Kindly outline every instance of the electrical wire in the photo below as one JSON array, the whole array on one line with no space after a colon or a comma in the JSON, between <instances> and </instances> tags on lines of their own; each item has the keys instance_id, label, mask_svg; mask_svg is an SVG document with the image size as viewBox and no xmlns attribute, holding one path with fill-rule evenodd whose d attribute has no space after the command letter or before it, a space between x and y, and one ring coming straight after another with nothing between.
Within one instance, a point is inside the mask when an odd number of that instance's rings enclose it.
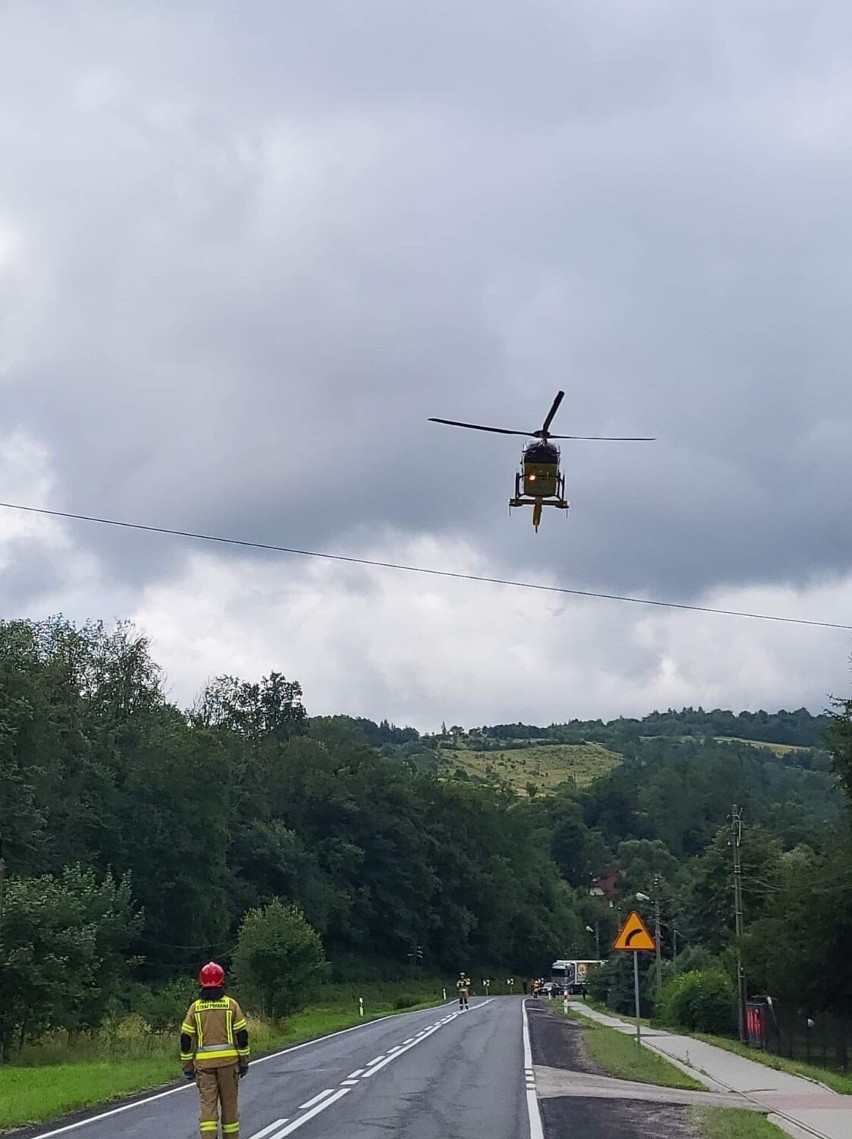
<instances>
[{"instance_id":1,"label":"electrical wire","mask_svg":"<svg viewBox=\"0 0 852 1139\"><path fill-rule=\"evenodd\" d=\"M633 604L796 625L852 631L852 624L848 624L744 611L622 595L514 580L325 552L307 550L268 543L208 534L32 506L0 502L0 508L114 527L226 545L358 565L395 570L452 579L499 585L542 592L614 601Z\"/></svg>"}]
</instances>

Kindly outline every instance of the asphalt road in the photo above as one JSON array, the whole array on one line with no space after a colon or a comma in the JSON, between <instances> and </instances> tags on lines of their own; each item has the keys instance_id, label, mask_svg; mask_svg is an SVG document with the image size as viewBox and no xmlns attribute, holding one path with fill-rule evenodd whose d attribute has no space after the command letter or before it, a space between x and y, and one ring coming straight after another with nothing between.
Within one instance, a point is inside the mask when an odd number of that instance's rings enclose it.
<instances>
[{"instance_id":1,"label":"asphalt road","mask_svg":"<svg viewBox=\"0 0 852 1139\"><path fill-rule=\"evenodd\" d=\"M241 1139L280 1139L299 1130L305 1139L345 1135L350 1139L520 1139L542 1139L535 1092L531 1090L531 1055L525 1034L522 998L471 999L469 1011L460 1014L454 1005L392 1017L254 1061L241 1086ZM62 1135L78 1139L197 1139L197 1094L189 1085L63 1125L31 1130L26 1134L43 1137Z\"/></svg>"}]
</instances>

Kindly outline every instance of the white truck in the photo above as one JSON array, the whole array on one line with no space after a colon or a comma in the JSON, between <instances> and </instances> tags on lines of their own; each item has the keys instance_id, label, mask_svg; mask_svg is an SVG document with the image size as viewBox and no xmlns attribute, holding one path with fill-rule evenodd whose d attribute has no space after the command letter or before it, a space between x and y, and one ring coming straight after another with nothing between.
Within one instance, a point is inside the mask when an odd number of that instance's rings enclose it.
<instances>
[{"instance_id":1,"label":"white truck","mask_svg":"<svg viewBox=\"0 0 852 1139\"><path fill-rule=\"evenodd\" d=\"M551 965L549 984L549 993L555 996L566 995L586 995L589 975L595 969L601 966L605 962L598 960L559 959Z\"/></svg>"}]
</instances>

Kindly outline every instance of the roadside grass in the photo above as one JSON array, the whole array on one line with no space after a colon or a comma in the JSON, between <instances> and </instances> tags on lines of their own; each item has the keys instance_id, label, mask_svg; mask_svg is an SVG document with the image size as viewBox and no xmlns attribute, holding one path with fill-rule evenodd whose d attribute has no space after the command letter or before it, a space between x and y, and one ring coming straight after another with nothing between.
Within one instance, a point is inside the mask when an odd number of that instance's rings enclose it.
<instances>
[{"instance_id":1,"label":"roadside grass","mask_svg":"<svg viewBox=\"0 0 852 1139\"><path fill-rule=\"evenodd\" d=\"M843 1094L852 1095L852 1073L843 1073L778 1056L748 1046L728 1038L696 1033L690 1033L696 1038L759 1063L767 1067L794 1075L802 1076L826 1085L834 1091Z\"/></svg>"},{"instance_id":2,"label":"roadside grass","mask_svg":"<svg viewBox=\"0 0 852 1139\"><path fill-rule=\"evenodd\" d=\"M106 1103L119 1097L161 1086L174 1079L177 1065L172 1055L142 1060L97 1061L86 1063L52 1065L38 1068L18 1067L3 1067L0 1071L0 1128L4 1129L46 1121L71 1111Z\"/></svg>"},{"instance_id":3,"label":"roadside grass","mask_svg":"<svg viewBox=\"0 0 852 1139\"><path fill-rule=\"evenodd\" d=\"M575 1010L569 1009L568 1016L582 1024L587 1029L584 1040L590 1056L607 1074L616 1078L660 1086L688 1090L707 1090L703 1085L649 1049L637 1045L634 1037L591 1021Z\"/></svg>"},{"instance_id":4,"label":"roadside grass","mask_svg":"<svg viewBox=\"0 0 852 1139\"><path fill-rule=\"evenodd\" d=\"M593 999L587 996L581 999L583 1004L602 1014L615 1017L622 1020L626 1023L635 1024L636 1020L635 1015L618 1013L607 1006L605 1002ZM651 1018L645 1017L639 1017L640 1026L647 1027L652 1027L653 1025ZM571 1000L579 1000L576 997Z\"/></svg>"},{"instance_id":5,"label":"roadside grass","mask_svg":"<svg viewBox=\"0 0 852 1139\"><path fill-rule=\"evenodd\" d=\"M784 1139L784 1132L757 1112L736 1109L696 1107L692 1109L692 1116L699 1134L705 1139Z\"/></svg>"},{"instance_id":6,"label":"roadside grass","mask_svg":"<svg viewBox=\"0 0 852 1139\"><path fill-rule=\"evenodd\" d=\"M172 1034L153 1034L140 1029L141 1018L130 1017L116 1030L78 1041L72 1052L67 1042L51 1041L24 1049L14 1062L0 1067L0 1130L48 1121L70 1112L109 1103L127 1096L179 1083L180 1068L177 1056L177 1037ZM369 1003L363 1019L352 1002L308 1008L278 1025L248 1016L253 1056L268 1053L391 1014L432 1007L441 1001L427 1001L401 1009L395 1008L393 999Z\"/></svg>"}]
</instances>

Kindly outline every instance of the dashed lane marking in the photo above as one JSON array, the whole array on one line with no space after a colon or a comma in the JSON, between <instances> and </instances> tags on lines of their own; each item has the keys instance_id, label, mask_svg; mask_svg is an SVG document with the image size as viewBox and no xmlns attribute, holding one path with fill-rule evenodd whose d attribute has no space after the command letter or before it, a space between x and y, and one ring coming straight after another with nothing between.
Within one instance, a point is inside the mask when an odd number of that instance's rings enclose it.
<instances>
[{"instance_id":1,"label":"dashed lane marking","mask_svg":"<svg viewBox=\"0 0 852 1139\"><path fill-rule=\"evenodd\" d=\"M249 1139L264 1139L273 1131L287 1123L286 1117L275 1121L249 1137Z\"/></svg>"},{"instance_id":2,"label":"dashed lane marking","mask_svg":"<svg viewBox=\"0 0 852 1139\"><path fill-rule=\"evenodd\" d=\"M333 1093L333 1089L326 1089L299 1106L298 1110L303 1110L311 1108L325 1098Z\"/></svg>"},{"instance_id":3,"label":"dashed lane marking","mask_svg":"<svg viewBox=\"0 0 852 1139\"><path fill-rule=\"evenodd\" d=\"M192 1090L191 1085L185 1084L138 1100L40 1134L37 1139L52 1139L56 1136L75 1130L142 1106L150 1104L164 1098ZM339 1036L359 1031L385 1021L410 1014L403 1012L388 1014L345 1029L329 1033L324 1036L292 1046L258 1058L252 1061L253 1067L278 1058L292 1052L317 1045Z\"/></svg>"},{"instance_id":4,"label":"dashed lane marking","mask_svg":"<svg viewBox=\"0 0 852 1139\"><path fill-rule=\"evenodd\" d=\"M297 1119L280 1130L269 1135L266 1139L283 1139L301 1126L349 1093L350 1088L341 1088L331 1096L325 1099Z\"/></svg>"}]
</instances>

